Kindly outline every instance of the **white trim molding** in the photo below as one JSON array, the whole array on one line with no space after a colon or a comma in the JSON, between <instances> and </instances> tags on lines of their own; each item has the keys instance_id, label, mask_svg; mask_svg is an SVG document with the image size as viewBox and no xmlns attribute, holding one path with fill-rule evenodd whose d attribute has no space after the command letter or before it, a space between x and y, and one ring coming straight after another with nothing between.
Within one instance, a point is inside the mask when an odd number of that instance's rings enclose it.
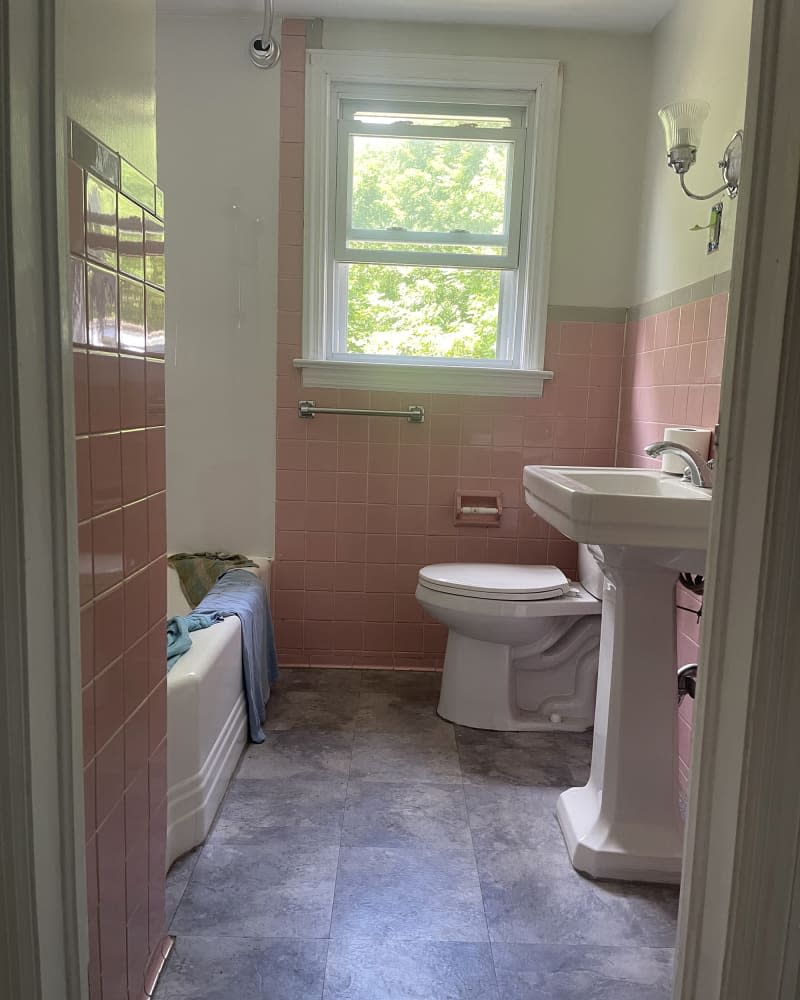
<instances>
[{"instance_id":1,"label":"white trim molding","mask_svg":"<svg viewBox=\"0 0 800 1000\"><path fill-rule=\"evenodd\" d=\"M303 385L308 387L398 391L418 391L428 393L485 396L520 396L538 398L542 395L544 383L553 377L553 372L472 366L374 363L307 359L295 359L294 365L302 371Z\"/></svg>"},{"instance_id":2,"label":"white trim molding","mask_svg":"<svg viewBox=\"0 0 800 1000\"><path fill-rule=\"evenodd\" d=\"M304 386L403 390L410 388L479 395L541 395L543 383L551 375L543 371L562 83L562 67L558 61L375 53L356 51L308 50L306 57L306 96L303 357L294 363L303 370ZM502 326L514 331L514 345L502 367L437 359L416 366L405 358L394 361L351 360L335 350L337 284L334 245L336 224L337 124L340 102L363 95L363 87L370 86L370 98L387 100L404 88L427 89L440 101L523 108L527 117L524 180L521 202L522 238L520 242L516 302Z\"/></svg>"},{"instance_id":3,"label":"white trim molding","mask_svg":"<svg viewBox=\"0 0 800 1000\"><path fill-rule=\"evenodd\" d=\"M800 995L800 783L796 772L800 754L800 573L800 530L796 505L800 487L800 398L796 389L800 378L800 121L796 100L800 89L800 5L794 0L754 0L742 192L735 241L721 413L722 440L720 476L715 487L703 647L701 658L675 988L675 1000L792 1000Z\"/></svg>"}]
</instances>

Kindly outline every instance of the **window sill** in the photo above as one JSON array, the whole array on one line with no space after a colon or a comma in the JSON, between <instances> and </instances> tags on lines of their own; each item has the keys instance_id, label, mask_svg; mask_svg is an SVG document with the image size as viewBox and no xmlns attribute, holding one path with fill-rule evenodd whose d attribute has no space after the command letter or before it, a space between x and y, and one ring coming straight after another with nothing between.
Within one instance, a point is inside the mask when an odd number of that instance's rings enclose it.
<instances>
[{"instance_id":1,"label":"window sill","mask_svg":"<svg viewBox=\"0 0 800 1000\"><path fill-rule=\"evenodd\" d=\"M541 397L544 383L553 377L553 372L512 369L447 366L443 365L386 364L308 359L295 359L294 366L302 370L303 385L309 387L398 391L407 392L417 390L425 393L485 396L519 396L535 398Z\"/></svg>"}]
</instances>

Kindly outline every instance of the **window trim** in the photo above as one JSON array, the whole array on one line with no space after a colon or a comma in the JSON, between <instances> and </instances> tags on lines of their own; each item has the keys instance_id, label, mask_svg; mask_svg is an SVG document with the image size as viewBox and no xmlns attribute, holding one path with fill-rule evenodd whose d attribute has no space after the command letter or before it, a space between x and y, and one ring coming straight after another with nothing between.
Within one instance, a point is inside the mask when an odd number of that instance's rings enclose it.
<instances>
[{"instance_id":1,"label":"window trim","mask_svg":"<svg viewBox=\"0 0 800 1000\"><path fill-rule=\"evenodd\" d=\"M501 59L320 50L308 50L306 60L306 103L303 357L295 360L306 386L404 390L482 395L541 395L544 383L553 374L543 369L547 314L562 79L561 63L554 60ZM527 217L527 231L521 245L515 327L522 331L514 367L451 363L405 363L331 359L326 353L325 329L334 329L334 296L326 278L336 210L336 140L338 125L338 100L360 97L363 84L372 85L374 99L389 97L380 84L452 91L454 103L496 103L503 107L520 102L520 92L527 93L528 123L523 210ZM535 178L536 198L533 193L529 178Z\"/></svg>"}]
</instances>

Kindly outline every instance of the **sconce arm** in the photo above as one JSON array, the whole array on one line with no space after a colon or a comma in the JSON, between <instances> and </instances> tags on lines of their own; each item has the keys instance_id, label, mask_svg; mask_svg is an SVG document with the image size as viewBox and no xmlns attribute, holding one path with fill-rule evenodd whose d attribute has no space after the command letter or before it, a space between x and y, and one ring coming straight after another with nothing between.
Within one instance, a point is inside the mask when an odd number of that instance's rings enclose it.
<instances>
[{"instance_id":1,"label":"sconce arm","mask_svg":"<svg viewBox=\"0 0 800 1000\"><path fill-rule=\"evenodd\" d=\"M725 191L729 191L729 186L725 184L708 194L702 195L695 194L688 190L685 183L685 174L681 173L679 176L682 189L686 195L692 199L701 201L710 199Z\"/></svg>"}]
</instances>

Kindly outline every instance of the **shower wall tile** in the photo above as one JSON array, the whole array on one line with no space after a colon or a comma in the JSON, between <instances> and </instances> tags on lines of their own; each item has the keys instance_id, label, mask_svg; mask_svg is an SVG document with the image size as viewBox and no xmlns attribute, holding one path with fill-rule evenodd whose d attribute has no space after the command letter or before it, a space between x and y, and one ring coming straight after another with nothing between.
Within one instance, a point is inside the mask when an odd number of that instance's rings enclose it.
<instances>
[{"instance_id":1,"label":"shower wall tile","mask_svg":"<svg viewBox=\"0 0 800 1000\"><path fill-rule=\"evenodd\" d=\"M83 685L90 996L95 1000L141 1000L145 971L164 936L164 853L166 837L165 675L166 547L163 360L145 359L145 353L159 357L164 353L164 292L144 279L163 285L163 222L150 215L145 256L144 208L156 208L153 182L123 163L128 198L110 183L119 175L119 157L74 125L73 147L83 160L69 162L68 188L78 499L82 677Z\"/></svg>"},{"instance_id":2,"label":"shower wall tile","mask_svg":"<svg viewBox=\"0 0 800 1000\"><path fill-rule=\"evenodd\" d=\"M522 466L532 463L613 464L625 324L601 323L552 323L548 328L546 364L555 374L541 399L489 398L359 391L305 390L292 360L300 354L302 319L304 22L284 22L281 70L281 123L279 241L276 567L272 584L278 649L283 664L354 665L439 669L443 661L445 634L441 626L425 616L414 597L419 568L427 563L449 560L556 563L575 576L577 547L535 516L525 505L520 489ZM426 406L426 422L420 426L377 418L324 416L308 422L297 418L297 402L311 393L320 404L393 410L416 402ZM454 526L455 491L463 488L499 490L503 497L504 512L500 528Z\"/></svg>"}]
</instances>

